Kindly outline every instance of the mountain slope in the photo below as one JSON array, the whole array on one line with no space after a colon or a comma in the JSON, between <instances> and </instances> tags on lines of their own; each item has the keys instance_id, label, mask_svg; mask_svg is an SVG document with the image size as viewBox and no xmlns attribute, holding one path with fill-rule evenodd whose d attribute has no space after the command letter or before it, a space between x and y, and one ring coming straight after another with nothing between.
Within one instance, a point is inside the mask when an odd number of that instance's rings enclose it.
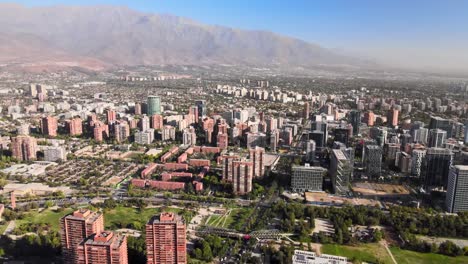
<instances>
[{"instance_id":1,"label":"mountain slope","mask_svg":"<svg viewBox=\"0 0 468 264\"><path fill-rule=\"evenodd\" d=\"M363 65L359 60L335 54L322 47L296 39L280 36L271 32L239 30L225 27L204 25L188 19L173 16L144 13L117 6L58 6L29 8L13 4L0 4L0 33L6 34L12 39L20 39L24 36L36 37L38 41L29 41L32 50L47 50L53 52L44 52L42 57L55 56L55 50L65 53L70 57L85 58L92 58L115 65L162 64L228 64L260 66L269 65L291 66L344 65ZM16 45L4 42L4 50L14 50ZM4 51L0 49L0 62L4 56ZM12 56L19 52L11 52Z\"/></svg>"}]
</instances>

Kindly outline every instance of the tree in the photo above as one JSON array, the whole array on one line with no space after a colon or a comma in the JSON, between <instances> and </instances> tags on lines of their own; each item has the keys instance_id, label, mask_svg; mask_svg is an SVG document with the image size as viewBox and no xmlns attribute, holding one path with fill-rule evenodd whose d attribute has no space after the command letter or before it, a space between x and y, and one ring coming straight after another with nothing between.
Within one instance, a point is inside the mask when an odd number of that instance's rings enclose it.
<instances>
[{"instance_id":1,"label":"tree","mask_svg":"<svg viewBox=\"0 0 468 264\"><path fill-rule=\"evenodd\" d=\"M208 242L204 241L202 243L202 259L208 262L210 262L212 260L213 256L211 248Z\"/></svg>"},{"instance_id":2,"label":"tree","mask_svg":"<svg viewBox=\"0 0 468 264\"><path fill-rule=\"evenodd\" d=\"M336 236L336 240L338 244L343 244L343 234L341 229L338 229Z\"/></svg>"},{"instance_id":3,"label":"tree","mask_svg":"<svg viewBox=\"0 0 468 264\"><path fill-rule=\"evenodd\" d=\"M54 205L53 201L46 201L44 204L44 208L49 208L53 206Z\"/></svg>"},{"instance_id":4,"label":"tree","mask_svg":"<svg viewBox=\"0 0 468 264\"><path fill-rule=\"evenodd\" d=\"M203 256L202 250L200 248L196 248L194 251L194 256L196 259L200 259L201 260L202 258L202 254Z\"/></svg>"},{"instance_id":5,"label":"tree","mask_svg":"<svg viewBox=\"0 0 468 264\"><path fill-rule=\"evenodd\" d=\"M104 209L105 208L112 209L116 207L117 205L116 201L114 199L110 198L111 199L106 199L103 204Z\"/></svg>"},{"instance_id":6,"label":"tree","mask_svg":"<svg viewBox=\"0 0 468 264\"><path fill-rule=\"evenodd\" d=\"M439 249L439 253L446 255L453 256L461 255L462 254L462 250L455 244L452 241L448 240L440 244Z\"/></svg>"},{"instance_id":7,"label":"tree","mask_svg":"<svg viewBox=\"0 0 468 264\"><path fill-rule=\"evenodd\" d=\"M135 237L129 236L127 237L128 253L128 259L129 263L142 264L146 263L146 259L145 252L146 248L145 244L145 240L144 236L141 236L137 238Z\"/></svg>"},{"instance_id":8,"label":"tree","mask_svg":"<svg viewBox=\"0 0 468 264\"><path fill-rule=\"evenodd\" d=\"M374 242L378 242L383 238L383 234L380 230L376 229L373 233L373 240Z\"/></svg>"}]
</instances>

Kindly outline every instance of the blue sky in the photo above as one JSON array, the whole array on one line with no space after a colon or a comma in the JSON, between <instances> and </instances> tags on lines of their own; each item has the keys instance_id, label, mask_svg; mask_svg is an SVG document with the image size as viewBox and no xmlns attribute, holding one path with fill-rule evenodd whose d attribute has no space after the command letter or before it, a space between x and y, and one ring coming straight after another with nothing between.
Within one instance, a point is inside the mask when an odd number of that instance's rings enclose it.
<instances>
[{"instance_id":1,"label":"blue sky","mask_svg":"<svg viewBox=\"0 0 468 264\"><path fill-rule=\"evenodd\" d=\"M385 1L375 0L266 0L158 0L147 1L115 0L71 0L67 1L45 0L38 1L30 0L21 0L16 2L25 4L29 6L61 4L86 5L102 4L123 5L145 12L164 13L187 17L205 23L245 29L256 29L267 30L317 43L326 47L342 49L348 52L365 54L371 56L381 56L384 51L391 58L405 58L409 54L419 53L423 54L447 51L447 54L439 54L435 59L449 56L451 60L456 59L459 52L464 52L468 44L468 1L460 0L389 0ZM464 59L468 60L468 54Z\"/></svg>"}]
</instances>

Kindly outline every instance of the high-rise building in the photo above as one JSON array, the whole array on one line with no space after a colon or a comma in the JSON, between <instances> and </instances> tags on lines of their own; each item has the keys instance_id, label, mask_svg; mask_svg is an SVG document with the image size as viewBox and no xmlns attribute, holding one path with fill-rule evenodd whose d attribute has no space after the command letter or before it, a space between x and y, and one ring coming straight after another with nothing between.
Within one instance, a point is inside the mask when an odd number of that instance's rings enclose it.
<instances>
[{"instance_id":1,"label":"high-rise building","mask_svg":"<svg viewBox=\"0 0 468 264\"><path fill-rule=\"evenodd\" d=\"M60 221L61 235L62 254L65 264L72 264L79 263L78 247L84 239L96 233L101 233L104 229L104 221L102 213L94 212L87 209L80 209L63 217Z\"/></svg>"},{"instance_id":2,"label":"high-rise building","mask_svg":"<svg viewBox=\"0 0 468 264\"><path fill-rule=\"evenodd\" d=\"M176 138L175 127L167 125L165 126L164 126L161 132L162 137L162 141L175 140Z\"/></svg>"},{"instance_id":3,"label":"high-rise building","mask_svg":"<svg viewBox=\"0 0 468 264\"><path fill-rule=\"evenodd\" d=\"M452 164L453 158L453 154L450 149L440 148L429 148L427 150L423 168L425 177L424 185L427 189L442 187L445 189L447 188L448 176L449 169Z\"/></svg>"},{"instance_id":4,"label":"high-rise building","mask_svg":"<svg viewBox=\"0 0 468 264\"><path fill-rule=\"evenodd\" d=\"M430 129L429 132L429 136L428 147L433 148L431 147L438 148L443 147L443 143L444 145L446 138L447 140L447 132L443 130L439 129Z\"/></svg>"},{"instance_id":5,"label":"high-rise building","mask_svg":"<svg viewBox=\"0 0 468 264\"><path fill-rule=\"evenodd\" d=\"M411 135L407 133L404 133L400 135L400 139L401 149L404 150L404 149L407 145L408 144L412 143L412 139Z\"/></svg>"},{"instance_id":6,"label":"high-rise building","mask_svg":"<svg viewBox=\"0 0 468 264\"><path fill-rule=\"evenodd\" d=\"M401 144L399 143L389 143L385 144L385 156L386 162L388 165L395 164L396 156L398 151L399 152L401 149Z\"/></svg>"},{"instance_id":7,"label":"high-rise building","mask_svg":"<svg viewBox=\"0 0 468 264\"><path fill-rule=\"evenodd\" d=\"M37 85L35 84L30 84L29 89L29 94L34 98L38 97L37 96L38 91L37 90Z\"/></svg>"},{"instance_id":8,"label":"high-rise building","mask_svg":"<svg viewBox=\"0 0 468 264\"><path fill-rule=\"evenodd\" d=\"M191 146L196 145L196 133L194 128L192 127L184 129L183 136L183 144L187 146Z\"/></svg>"},{"instance_id":9,"label":"high-rise building","mask_svg":"<svg viewBox=\"0 0 468 264\"><path fill-rule=\"evenodd\" d=\"M157 114L161 114L161 100L159 96L148 96L147 111L147 115L151 116Z\"/></svg>"},{"instance_id":10,"label":"high-rise building","mask_svg":"<svg viewBox=\"0 0 468 264\"><path fill-rule=\"evenodd\" d=\"M446 205L448 213L455 213L464 212L468 211L468 166L464 165L456 165L450 167L448 178L448 184L446 196Z\"/></svg>"},{"instance_id":11,"label":"high-rise building","mask_svg":"<svg viewBox=\"0 0 468 264\"><path fill-rule=\"evenodd\" d=\"M368 126L374 126L375 118L375 114L371 111L369 111L364 114L365 123L366 122Z\"/></svg>"},{"instance_id":12,"label":"high-rise building","mask_svg":"<svg viewBox=\"0 0 468 264\"><path fill-rule=\"evenodd\" d=\"M163 119L164 119L162 115L156 114L151 116L151 128L158 130L162 129L164 125L163 124Z\"/></svg>"},{"instance_id":13,"label":"high-rise building","mask_svg":"<svg viewBox=\"0 0 468 264\"><path fill-rule=\"evenodd\" d=\"M380 177L382 164L382 149L380 146L374 145L366 145L365 147L364 162L367 176L372 178L376 178Z\"/></svg>"},{"instance_id":14,"label":"high-rise building","mask_svg":"<svg viewBox=\"0 0 468 264\"><path fill-rule=\"evenodd\" d=\"M203 117L207 115L206 102L205 100L198 100L194 102L197 107L198 111L198 115L199 117Z\"/></svg>"},{"instance_id":15,"label":"high-rise building","mask_svg":"<svg viewBox=\"0 0 468 264\"><path fill-rule=\"evenodd\" d=\"M311 134L315 133L317 131L321 131L322 133L322 140L318 140L316 141L317 145L317 147L324 147L327 145L328 135L328 123L326 122L316 121L311 123L311 130L313 131ZM315 138L310 138L315 140L317 139Z\"/></svg>"},{"instance_id":16,"label":"high-rise building","mask_svg":"<svg viewBox=\"0 0 468 264\"><path fill-rule=\"evenodd\" d=\"M276 152L278 144L279 138L280 135L278 130L274 130L272 131L271 131L269 139L270 140L269 145L271 151Z\"/></svg>"},{"instance_id":17,"label":"high-rise building","mask_svg":"<svg viewBox=\"0 0 468 264\"><path fill-rule=\"evenodd\" d=\"M464 143L467 144L468 142L468 119L465 123L464 132Z\"/></svg>"},{"instance_id":18,"label":"high-rise building","mask_svg":"<svg viewBox=\"0 0 468 264\"><path fill-rule=\"evenodd\" d=\"M247 133L247 137L246 146L248 148L263 147L261 148L265 147L266 143L266 134L257 132L258 133Z\"/></svg>"},{"instance_id":19,"label":"high-rise building","mask_svg":"<svg viewBox=\"0 0 468 264\"><path fill-rule=\"evenodd\" d=\"M134 112L135 115L142 115L142 105L139 103L135 103Z\"/></svg>"},{"instance_id":20,"label":"high-rise building","mask_svg":"<svg viewBox=\"0 0 468 264\"><path fill-rule=\"evenodd\" d=\"M200 122L199 121L198 107L195 105L196 106L191 106L189 109L189 115L193 115L194 117L195 124L196 123Z\"/></svg>"},{"instance_id":21,"label":"high-rise building","mask_svg":"<svg viewBox=\"0 0 468 264\"><path fill-rule=\"evenodd\" d=\"M78 260L75 264L93 264L97 263L101 264L128 264L127 240L126 236L113 233L109 231L101 231L103 232L96 233L85 239L78 245L77 250Z\"/></svg>"},{"instance_id":22,"label":"high-rise building","mask_svg":"<svg viewBox=\"0 0 468 264\"><path fill-rule=\"evenodd\" d=\"M351 130L348 127L344 126L339 126L334 129L334 139L335 143L337 141L342 143L346 145L348 145L348 143L351 136L352 138L352 132L350 136L349 130Z\"/></svg>"},{"instance_id":23,"label":"high-rise building","mask_svg":"<svg viewBox=\"0 0 468 264\"><path fill-rule=\"evenodd\" d=\"M253 168L253 162L239 161L233 161L232 164L233 193L241 195L251 192L252 188L252 180L254 175Z\"/></svg>"},{"instance_id":24,"label":"high-rise building","mask_svg":"<svg viewBox=\"0 0 468 264\"><path fill-rule=\"evenodd\" d=\"M73 136L81 135L83 133L82 124L82 119L80 118L73 118L71 119L66 121L66 127L70 135Z\"/></svg>"},{"instance_id":25,"label":"high-rise building","mask_svg":"<svg viewBox=\"0 0 468 264\"><path fill-rule=\"evenodd\" d=\"M164 212L159 215L151 218L146 225L146 244L147 264L183 264L187 263L186 238L186 227L182 217L172 213Z\"/></svg>"},{"instance_id":26,"label":"high-rise building","mask_svg":"<svg viewBox=\"0 0 468 264\"><path fill-rule=\"evenodd\" d=\"M421 128L413 130L412 136L413 140L413 142L417 143L426 144L427 144L428 136L428 129L426 128L422 128L421 126Z\"/></svg>"},{"instance_id":27,"label":"high-rise building","mask_svg":"<svg viewBox=\"0 0 468 264\"><path fill-rule=\"evenodd\" d=\"M41 94L46 96L47 94L47 89L51 87L48 86L43 84L37 84L36 86L38 94L38 97L40 93Z\"/></svg>"},{"instance_id":28,"label":"high-rise building","mask_svg":"<svg viewBox=\"0 0 468 264\"><path fill-rule=\"evenodd\" d=\"M309 138L315 142L317 148L322 148L326 147L326 143L324 140L325 136L323 131L315 130L309 133Z\"/></svg>"},{"instance_id":29,"label":"high-rise building","mask_svg":"<svg viewBox=\"0 0 468 264\"><path fill-rule=\"evenodd\" d=\"M412 175L417 177L421 177L422 166L425 158L426 152L426 150L420 149L414 149L412 153L411 172Z\"/></svg>"},{"instance_id":30,"label":"high-rise building","mask_svg":"<svg viewBox=\"0 0 468 264\"><path fill-rule=\"evenodd\" d=\"M222 149L226 149L228 146L228 134L226 133L218 133L216 142L217 146L218 147Z\"/></svg>"},{"instance_id":31,"label":"high-rise building","mask_svg":"<svg viewBox=\"0 0 468 264\"><path fill-rule=\"evenodd\" d=\"M27 161L34 160L38 157L36 156L37 150L37 140L34 138L29 136L25 136L21 135L22 136L13 137L11 140L11 146L12 156L16 159L20 161Z\"/></svg>"},{"instance_id":32,"label":"high-rise building","mask_svg":"<svg viewBox=\"0 0 468 264\"><path fill-rule=\"evenodd\" d=\"M399 111L396 109L392 109L388 111L387 116L387 122L389 126L396 127L398 124Z\"/></svg>"},{"instance_id":33,"label":"high-rise building","mask_svg":"<svg viewBox=\"0 0 468 264\"><path fill-rule=\"evenodd\" d=\"M124 122L120 122L114 126L114 132L115 140L119 143L123 142L128 139L128 138L130 135L130 127L128 123L129 122L122 121Z\"/></svg>"},{"instance_id":34,"label":"high-rise building","mask_svg":"<svg viewBox=\"0 0 468 264\"><path fill-rule=\"evenodd\" d=\"M260 147L256 147L249 150L249 160L253 163L254 177L263 177L265 172L264 161L264 159L265 149Z\"/></svg>"},{"instance_id":35,"label":"high-rise building","mask_svg":"<svg viewBox=\"0 0 468 264\"><path fill-rule=\"evenodd\" d=\"M361 112L356 110L353 110L349 112L349 121L351 124L353 128L353 135L358 135L359 133L361 121Z\"/></svg>"},{"instance_id":36,"label":"high-rise building","mask_svg":"<svg viewBox=\"0 0 468 264\"><path fill-rule=\"evenodd\" d=\"M155 135L154 129L148 129L150 130L143 131L139 131L134 134L135 142L135 143L145 145L151 144L154 140L154 133Z\"/></svg>"},{"instance_id":37,"label":"high-rise building","mask_svg":"<svg viewBox=\"0 0 468 264\"><path fill-rule=\"evenodd\" d=\"M94 137L94 140L98 142L102 142L104 139L109 137L109 126L100 121L98 121L94 123L93 133Z\"/></svg>"},{"instance_id":38,"label":"high-rise building","mask_svg":"<svg viewBox=\"0 0 468 264\"><path fill-rule=\"evenodd\" d=\"M233 181L232 162L240 160L239 156L221 156L219 157L222 167L222 179L228 181Z\"/></svg>"},{"instance_id":39,"label":"high-rise building","mask_svg":"<svg viewBox=\"0 0 468 264\"><path fill-rule=\"evenodd\" d=\"M307 140L309 141L305 142L305 158L306 162L312 162L314 159L315 158L316 144L314 140Z\"/></svg>"},{"instance_id":40,"label":"high-rise building","mask_svg":"<svg viewBox=\"0 0 468 264\"><path fill-rule=\"evenodd\" d=\"M412 157L407 153L403 151L398 151L400 152L397 152L395 163L394 165L399 168L401 173L408 174L411 172L411 167Z\"/></svg>"},{"instance_id":41,"label":"high-rise building","mask_svg":"<svg viewBox=\"0 0 468 264\"><path fill-rule=\"evenodd\" d=\"M291 185L291 189L295 192L318 191L323 191L323 179L325 172L326 174L326 169L319 167L310 166L309 164L305 164L305 166L300 166L294 165L292 168Z\"/></svg>"},{"instance_id":42,"label":"high-rise building","mask_svg":"<svg viewBox=\"0 0 468 264\"><path fill-rule=\"evenodd\" d=\"M56 118L51 116L48 116L41 119L41 126L42 134L47 135L45 136L56 137L57 135L57 131L58 123Z\"/></svg>"},{"instance_id":43,"label":"high-rise building","mask_svg":"<svg viewBox=\"0 0 468 264\"><path fill-rule=\"evenodd\" d=\"M381 127L371 127L370 130L370 137L376 141L378 145L382 147L387 142L388 132L385 128ZM398 139L397 137L396 139Z\"/></svg>"},{"instance_id":44,"label":"high-rise building","mask_svg":"<svg viewBox=\"0 0 468 264\"><path fill-rule=\"evenodd\" d=\"M150 129L150 120L148 116L145 115L141 118L140 123L140 129L141 131L145 131L149 129Z\"/></svg>"},{"instance_id":45,"label":"high-rise building","mask_svg":"<svg viewBox=\"0 0 468 264\"><path fill-rule=\"evenodd\" d=\"M308 119L309 117L310 110L310 106L309 102L305 102L304 105L302 116L304 119Z\"/></svg>"},{"instance_id":46,"label":"high-rise building","mask_svg":"<svg viewBox=\"0 0 468 264\"><path fill-rule=\"evenodd\" d=\"M435 116L432 116L429 125L429 129L441 129L447 132L447 138L451 138L452 137L453 127L451 120L450 120Z\"/></svg>"},{"instance_id":47,"label":"high-rise building","mask_svg":"<svg viewBox=\"0 0 468 264\"><path fill-rule=\"evenodd\" d=\"M276 119L272 117L267 117L266 119L265 117L266 127L267 133L271 133L273 131L277 129L277 123L278 123L277 119Z\"/></svg>"},{"instance_id":48,"label":"high-rise building","mask_svg":"<svg viewBox=\"0 0 468 264\"><path fill-rule=\"evenodd\" d=\"M338 194L346 194L349 190L350 181L352 177L353 171L353 165L350 158L344 150L340 149L332 149L332 153L330 161L330 173L334 192Z\"/></svg>"},{"instance_id":49,"label":"high-rise building","mask_svg":"<svg viewBox=\"0 0 468 264\"><path fill-rule=\"evenodd\" d=\"M116 111L111 109L107 109L106 111L106 115L107 123L110 124L116 121L117 119L116 115Z\"/></svg>"}]
</instances>

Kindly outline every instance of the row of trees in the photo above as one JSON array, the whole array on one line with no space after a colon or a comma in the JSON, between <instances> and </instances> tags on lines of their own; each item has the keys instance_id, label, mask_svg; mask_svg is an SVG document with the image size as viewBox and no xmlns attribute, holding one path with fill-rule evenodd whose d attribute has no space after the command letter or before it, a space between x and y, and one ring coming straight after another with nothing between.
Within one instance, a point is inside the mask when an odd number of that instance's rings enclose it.
<instances>
[{"instance_id":1,"label":"row of trees","mask_svg":"<svg viewBox=\"0 0 468 264\"><path fill-rule=\"evenodd\" d=\"M60 247L60 237L58 232L54 231L50 231L46 234L40 234L28 235L24 236L17 240L13 240L6 236L0 236L0 248L3 249L3 254L9 256L13 256L14 258L35 257L47 257L48 259L59 258L61 250Z\"/></svg>"},{"instance_id":2,"label":"row of trees","mask_svg":"<svg viewBox=\"0 0 468 264\"><path fill-rule=\"evenodd\" d=\"M429 242L418 239L415 235L407 233L408 232L404 232L400 235L405 242L402 247L406 249L426 253L437 253L446 255L451 256L461 256L463 255L468 256L468 247L461 248L451 241L447 240L439 244L433 243L429 243Z\"/></svg>"}]
</instances>

